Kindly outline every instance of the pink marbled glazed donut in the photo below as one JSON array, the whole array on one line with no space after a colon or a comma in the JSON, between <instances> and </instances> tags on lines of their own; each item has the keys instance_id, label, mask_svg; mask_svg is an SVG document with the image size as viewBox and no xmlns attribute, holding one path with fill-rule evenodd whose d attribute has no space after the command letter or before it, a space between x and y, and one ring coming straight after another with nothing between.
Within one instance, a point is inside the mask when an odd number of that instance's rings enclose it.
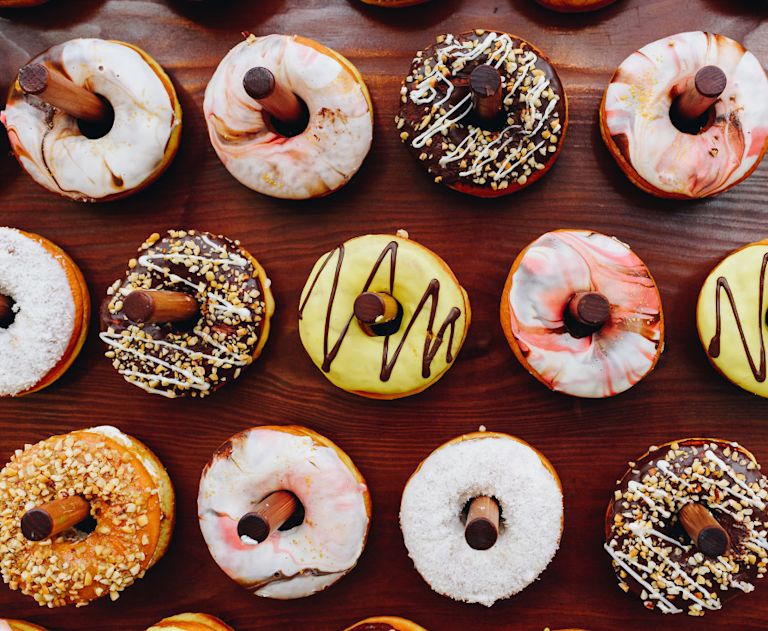
<instances>
[{"instance_id":1,"label":"pink marbled glazed donut","mask_svg":"<svg viewBox=\"0 0 768 631\"><path fill-rule=\"evenodd\" d=\"M768 78L758 59L738 42L720 35L697 31L678 34L650 43L628 57L617 69L604 95L600 113L602 135L610 151L630 180L642 190L661 197L686 198L703 198L723 192L749 176L758 165L768 147ZM683 83L705 65L716 65L723 70L727 78L726 88L714 105L715 118L711 126L696 134L683 133L674 126L669 115L670 108Z\"/></svg>"},{"instance_id":2,"label":"pink marbled glazed donut","mask_svg":"<svg viewBox=\"0 0 768 631\"><path fill-rule=\"evenodd\" d=\"M560 230L544 234L526 247L515 260L505 286L501 304L502 325L513 352L528 371L552 390L579 397L598 398L616 395L632 387L653 369L663 349L664 326L660 294L653 278L642 260L618 239L594 232L582 230ZM599 292L610 302L610 314L606 324L590 335L575 338L566 327L565 312L572 297L579 292Z\"/></svg>"}]
</instances>

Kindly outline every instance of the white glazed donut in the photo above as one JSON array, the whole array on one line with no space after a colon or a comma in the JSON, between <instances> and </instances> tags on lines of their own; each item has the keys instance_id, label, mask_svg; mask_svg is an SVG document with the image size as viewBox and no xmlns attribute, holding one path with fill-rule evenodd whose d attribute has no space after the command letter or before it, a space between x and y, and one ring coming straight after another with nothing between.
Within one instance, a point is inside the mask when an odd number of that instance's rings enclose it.
<instances>
[{"instance_id":1,"label":"white glazed donut","mask_svg":"<svg viewBox=\"0 0 768 631\"><path fill-rule=\"evenodd\" d=\"M212 556L224 572L255 595L279 599L301 598L322 590L334 583L353 569L365 545L369 526L371 505L370 498L364 479L346 454L328 439L306 428L294 426L264 426L249 429L234 435L217 450L203 472L199 488L198 509L201 530ZM304 507L305 515L302 524L285 531L276 530L260 544L238 535L238 520L269 494L279 490L291 491Z\"/></svg>"},{"instance_id":2,"label":"white glazed donut","mask_svg":"<svg viewBox=\"0 0 768 631\"><path fill-rule=\"evenodd\" d=\"M303 199L326 195L343 186L359 169L371 146L373 126L372 105L368 91L360 73L348 60L335 51L307 38L274 34L263 37L250 36L231 50L220 63L205 91L204 113L213 147L226 168L242 184L258 192L278 198ZM243 86L243 77L250 68L266 67L273 73L276 83L287 87L306 103L310 119L305 130L294 137L286 137L272 130L260 104L248 95Z\"/></svg>"},{"instance_id":3,"label":"white glazed donut","mask_svg":"<svg viewBox=\"0 0 768 631\"><path fill-rule=\"evenodd\" d=\"M547 459L530 445L509 435L491 432L477 432L456 438L441 446L422 462L408 482L402 496L400 519L405 545L416 568L433 590L457 600L489 606L522 590L534 581L548 565L558 549L563 526L563 498L560 482L554 469ZM495 497L501 509L501 523L497 542L487 550L475 550L466 543L461 513L469 501L481 495Z\"/></svg>"},{"instance_id":4,"label":"white glazed donut","mask_svg":"<svg viewBox=\"0 0 768 631\"><path fill-rule=\"evenodd\" d=\"M759 61L738 42L720 35L698 31L682 33L650 43L631 55L620 64L607 88L601 107L601 129L603 138L622 169L636 186L657 196L681 198L702 198L725 191L750 175L759 163L768 147L768 78ZM673 125L669 113L679 85L707 64L721 67L727 78L726 88L714 106L716 118L712 126L698 134L683 133Z\"/></svg>"},{"instance_id":5,"label":"white glazed donut","mask_svg":"<svg viewBox=\"0 0 768 631\"><path fill-rule=\"evenodd\" d=\"M0 117L7 129L13 150L22 167L40 184L51 191L78 201L105 201L125 196L148 185L164 171L176 153L181 129L181 108L170 79L156 62L140 49L122 42L98 39L74 39L53 47L31 61L59 70L77 85L84 86L108 100L114 111L114 123L106 135L93 139L82 134L74 117L21 90L17 81L12 87L6 109Z\"/></svg>"}]
</instances>

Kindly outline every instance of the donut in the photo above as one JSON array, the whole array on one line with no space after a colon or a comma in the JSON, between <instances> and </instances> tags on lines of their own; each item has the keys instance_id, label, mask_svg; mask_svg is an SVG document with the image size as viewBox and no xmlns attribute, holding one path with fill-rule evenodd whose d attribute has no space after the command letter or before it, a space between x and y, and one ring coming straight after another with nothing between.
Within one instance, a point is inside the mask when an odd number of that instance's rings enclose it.
<instances>
[{"instance_id":1,"label":"donut","mask_svg":"<svg viewBox=\"0 0 768 631\"><path fill-rule=\"evenodd\" d=\"M635 462L620 480L606 515L606 551L610 557L622 590L639 596L648 610L657 609L666 615L686 612L694 617L722 608L722 603L741 592L754 591L754 583L765 575L768 555L766 500L768 496L768 483L753 455L737 443L713 438L690 438L651 448Z\"/></svg>"},{"instance_id":2,"label":"donut","mask_svg":"<svg viewBox=\"0 0 768 631\"><path fill-rule=\"evenodd\" d=\"M170 79L161 67L145 52L133 45L117 41L90 38L71 40L55 46L35 57L26 68L42 64L48 80L79 91L76 103L83 100L82 93L93 100L93 92L108 101L106 123L93 130L80 123L77 118L43 99L56 100L50 87L41 96L25 93L18 78L11 87L5 111L0 115L0 119L7 128L12 150L20 164L38 184L55 193L77 201L108 201L124 197L146 187L164 171L177 152L181 130L181 107Z\"/></svg>"},{"instance_id":3,"label":"donut","mask_svg":"<svg viewBox=\"0 0 768 631\"><path fill-rule=\"evenodd\" d=\"M409 620L400 617L386 616L379 616L375 617L371 617L356 623L346 629L345 631L427 631L423 627Z\"/></svg>"},{"instance_id":4,"label":"donut","mask_svg":"<svg viewBox=\"0 0 768 631\"><path fill-rule=\"evenodd\" d=\"M85 341L90 315L90 300L86 283L79 269L70 257L52 242L38 235L2 226L0 230L0 396L19 396L38 391L50 385L65 373L80 352Z\"/></svg>"},{"instance_id":5,"label":"donut","mask_svg":"<svg viewBox=\"0 0 768 631\"><path fill-rule=\"evenodd\" d=\"M481 197L494 197L512 193L537 181L551 168L560 152L567 128L568 108L564 88L554 67L539 50L523 39L511 34L477 29L467 33L438 35L435 42L417 54L401 87L400 109L395 121L402 141L435 181L458 191Z\"/></svg>"},{"instance_id":6,"label":"donut","mask_svg":"<svg viewBox=\"0 0 768 631\"><path fill-rule=\"evenodd\" d=\"M109 288L101 309L101 338L107 347L106 355L125 380L148 392L171 398L186 395L203 397L235 378L259 356L268 338L274 306L269 280L259 262L235 240L193 230L170 230L164 238L155 232L140 246L137 258L131 259L124 279L118 280Z\"/></svg>"},{"instance_id":7,"label":"donut","mask_svg":"<svg viewBox=\"0 0 768 631\"><path fill-rule=\"evenodd\" d=\"M463 344L471 321L471 312L468 296L446 263L430 250L410 239L402 229L395 235L367 235L351 239L321 256L315 264L302 292L299 307L299 331L302 342L311 359L333 384L352 393L376 399L396 399L421 392L440 378L452 364Z\"/></svg>"},{"instance_id":8,"label":"donut","mask_svg":"<svg viewBox=\"0 0 768 631\"><path fill-rule=\"evenodd\" d=\"M651 274L640 258L618 239L588 230L557 230L543 234L527 246L517 257L508 276L501 299L501 323L508 341L516 357L528 371L551 390L574 396L590 398L609 397L625 391L637 383L654 368L664 348L664 322L659 291Z\"/></svg>"},{"instance_id":9,"label":"donut","mask_svg":"<svg viewBox=\"0 0 768 631\"><path fill-rule=\"evenodd\" d=\"M226 55L214 73L205 91L204 114L213 147L227 170L243 185L262 194L285 199L308 199L330 194L345 185L359 169L371 146L373 129L373 107L365 82L356 67L342 55L308 38L273 34L263 37L249 36ZM257 69L268 84L256 87L246 83L246 76Z\"/></svg>"},{"instance_id":10,"label":"donut","mask_svg":"<svg viewBox=\"0 0 768 631\"><path fill-rule=\"evenodd\" d=\"M708 358L717 371L734 384L756 395L767 397L765 335L767 305L764 298L764 290L768 260L768 239L749 244L729 254L712 270L704 282L699 294L696 313L697 327L700 339Z\"/></svg>"},{"instance_id":11,"label":"donut","mask_svg":"<svg viewBox=\"0 0 768 631\"><path fill-rule=\"evenodd\" d=\"M330 586L354 568L365 546L371 516L371 499L364 479L348 456L330 440L307 428L295 426L263 426L249 429L234 435L216 451L202 473L198 498L198 514L202 534L215 561L230 578L258 596L279 599L291 599L309 596ZM270 505L271 499L279 495L291 497L286 505Z\"/></svg>"},{"instance_id":12,"label":"donut","mask_svg":"<svg viewBox=\"0 0 768 631\"><path fill-rule=\"evenodd\" d=\"M54 607L74 604L80 606L107 595L114 600L160 559L169 545L174 521L174 494L169 477L157 457L141 442L112 426L99 426L52 437L17 450L11 460L0 472L0 570L5 583L31 597L41 606Z\"/></svg>"},{"instance_id":13,"label":"donut","mask_svg":"<svg viewBox=\"0 0 768 631\"><path fill-rule=\"evenodd\" d=\"M741 182L755 170L768 148L768 78L757 58L739 43L725 36L697 31L677 34L648 44L624 60L614 74L605 92L600 109L600 125L603 138L609 150L631 182L646 192L661 197L688 199L708 197L722 192ZM682 99L694 95L701 106L687 116L681 116L678 109ZM713 69L718 87L709 88L707 73ZM697 118L692 118L702 107L707 108Z\"/></svg>"},{"instance_id":14,"label":"donut","mask_svg":"<svg viewBox=\"0 0 768 631\"><path fill-rule=\"evenodd\" d=\"M617 0L536 0L541 6L555 11L567 13L593 11L608 6Z\"/></svg>"},{"instance_id":15,"label":"donut","mask_svg":"<svg viewBox=\"0 0 768 631\"><path fill-rule=\"evenodd\" d=\"M0 9L9 8L22 8L40 5L48 2L48 0L0 0ZM2 627L0 625L0 631L2 631ZM31 626L28 628L36 628ZM14 620L9 622L15 622Z\"/></svg>"},{"instance_id":16,"label":"donut","mask_svg":"<svg viewBox=\"0 0 768 631\"><path fill-rule=\"evenodd\" d=\"M0 619L0 631L47 631L44 628L24 621L7 619ZM4 6L1 3L0 6Z\"/></svg>"},{"instance_id":17,"label":"donut","mask_svg":"<svg viewBox=\"0 0 768 631\"><path fill-rule=\"evenodd\" d=\"M147 629L147 631L234 631L234 629L219 619L208 614L200 613L185 613L175 615L164 619Z\"/></svg>"},{"instance_id":18,"label":"donut","mask_svg":"<svg viewBox=\"0 0 768 631\"><path fill-rule=\"evenodd\" d=\"M400 507L400 522L406 548L417 570L434 591L456 600L490 606L519 592L536 580L549 564L558 549L563 527L563 497L560 481L553 467L541 453L520 439L501 433L480 431L458 437L439 447L422 462L407 482ZM482 548L470 542L469 524L473 505L479 497L496 506L495 535Z\"/></svg>"}]
</instances>

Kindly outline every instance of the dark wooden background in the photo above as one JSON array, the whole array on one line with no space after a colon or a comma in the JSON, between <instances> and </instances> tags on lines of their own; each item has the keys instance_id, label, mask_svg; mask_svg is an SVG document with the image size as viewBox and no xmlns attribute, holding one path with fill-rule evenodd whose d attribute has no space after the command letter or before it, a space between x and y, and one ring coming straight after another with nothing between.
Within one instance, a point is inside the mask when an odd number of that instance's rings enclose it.
<instances>
[{"instance_id":1,"label":"dark wooden background","mask_svg":"<svg viewBox=\"0 0 768 631\"><path fill-rule=\"evenodd\" d=\"M353 0L239 0L211 2L208 8L160 0L54 0L47 6L18 12L0 11L0 88L5 89L26 59L53 44L78 36L124 39L147 49L172 75L185 112L180 154L162 179L135 197L109 205L79 205L56 197L35 185L8 154L6 134L0 134L0 224L38 232L64 247L83 268L95 306L148 233L192 226L238 238L258 257L272 278L278 308L264 356L235 383L205 400L167 400L126 384L103 356L94 318L85 350L65 377L41 394L0 402L0 461L5 462L15 448L53 434L108 422L148 443L168 468L178 495L178 526L168 555L115 603L103 600L81 609L46 610L0 584L0 616L22 617L56 630L139 630L172 613L198 609L218 615L239 630L308 628L335 631L366 616L385 613L409 616L432 631L582 627L596 631L618 629L766 629L768 584L700 620L647 612L642 604L619 590L603 546L603 512L624 465L651 444L693 435L717 435L740 441L768 464L768 404L724 382L708 364L695 331L695 300L707 271L729 250L767 236L768 160L748 181L715 199L692 203L659 200L639 192L623 177L599 138L598 109L601 94L616 65L643 44L674 32L699 29L716 31L741 41L768 64L768 4L735 0L624 0L600 12L578 16L554 15L528 0L442 0L400 11L376 10ZM356 570L326 592L302 600L282 602L255 598L230 581L211 560L197 526L196 497L199 474L212 451L231 434L250 425L303 423L333 439L350 454L369 482L375 504L370 540ZM494 201L476 200L435 186L402 146L393 125L399 85L413 55L438 33L480 27L511 31L541 47L557 65L570 97L571 122L563 154L547 178L521 193ZM222 167L209 144L202 115L203 91L214 67L244 31L298 33L317 39L347 55L364 74L377 110L374 148L358 175L341 192L322 200L294 203L265 198L239 185ZM374 402L344 393L328 383L304 353L297 331L297 299L316 257L353 235L401 228L445 258L469 292L475 318L466 345L449 374L424 394L394 402ZM410 473L439 443L482 425L522 437L543 451L558 469L565 491L565 531L560 552L536 584L492 609L457 603L433 593L411 566L398 525L399 496ZM584 401L550 393L523 370L507 346L498 319L500 293L510 265L521 248L544 231L564 227L592 228L625 239L649 265L661 288L667 321L667 349L655 372L631 391L609 400Z\"/></svg>"}]
</instances>

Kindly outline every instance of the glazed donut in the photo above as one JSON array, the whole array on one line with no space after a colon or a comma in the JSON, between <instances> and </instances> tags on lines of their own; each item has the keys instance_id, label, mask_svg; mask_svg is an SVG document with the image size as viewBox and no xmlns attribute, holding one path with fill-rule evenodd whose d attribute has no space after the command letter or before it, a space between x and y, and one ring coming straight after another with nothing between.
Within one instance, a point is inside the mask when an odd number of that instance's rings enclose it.
<instances>
[{"instance_id":1,"label":"glazed donut","mask_svg":"<svg viewBox=\"0 0 768 631\"><path fill-rule=\"evenodd\" d=\"M467 33L438 35L435 43L418 52L402 85L400 110L395 119L401 139L437 182L459 191L482 197L494 197L514 192L535 182L551 168L560 152L567 127L568 109L564 88L553 66L538 49L517 36L478 29Z\"/></svg>"},{"instance_id":2,"label":"glazed donut","mask_svg":"<svg viewBox=\"0 0 768 631\"><path fill-rule=\"evenodd\" d=\"M32 597L42 606L84 605L104 595L116 600L122 590L131 585L162 557L169 544L174 522L174 493L166 471L155 455L142 443L111 426L101 426L52 437L16 451L10 462L0 472L0 569L3 579L10 587ZM96 522L91 531L82 524L90 517Z\"/></svg>"},{"instance_id":3,"label":"glazed donut","mask_svg":"<svg viewBox=\"0 0 768 631\"><path fill-rule=\"evenodd\" d=\"M423 627L409 620L400 617L386 616L380 616L376 617L371 617L356 623L346 629L345 631L427 631Z\"/></svg>"},{"instance_id":4,"label":"glazed donut","mask_svg":"<svg viewBox=\"0 0 768 631\"><path fill-rule=\"evenodd\" d=\"M164 619L147 629L147 631L234 631L234 629L219 619L208 614L200 613L185 613L172 616Z\"/></svg>"},{"instance_id":5,"label":"glazed donut","mask_svg":"<svg viewBox=\"0 0 768 631\"><path fill-rule=\"evenodd\" d=\"M364 479L347 455L328 439L306 428L295 426L264 426L249 429L234 435L217 450L202 473L198 498L199 521L203 536L215 561L228 576L258 596L280 599L302 598L327 588L353 569L366 544L371 512L371 499ZM285 504L270 504L278 494L289 498Z\"/></svg>"},{"instance_id":6,"label":"glazed donut","mask_svg":"<svg viewBox=\"0 0 768 631\"><path fill-rule=\"evenodd\" d=\"M664 322L659 291L648 269L626 244L613 237L586 230L557 230L543 235L527 246L517 257L507 279L501 301L501 323L508 341L517 358L532 375L552 390L579 397L596 398L612 396L627 390L652 371L664 347Z\"/></svg>"},{"instance_id":7,"label":"glazed donut","mask_svg":"<svg viewBox=\"0 0 768 631\"><path fill-rule=\"evenodd\" d=\"M610 152L629 179L642 190L660 197L681 198L701 198L721 193L748 177L758 165L768 147L768 78L759 61L738 42L720 35L702 32L686 32L655 41L629 56L618 68L606 90L600 109L601 132ZM678 103L693 94L702 105L690 114L694 114L714 100L713 105L704 110L702 121L677 113ZM704 68L714 68L717 86L710 89L699 84ZM682 124L694 126L687 133L679 129Z\"/></svg>"},{"instance_id":8,"label":"glazed donut","mask_svg":"<svg viewBox=\"0 0 768 631\"><path fill-rule=\"evenodd\" d=\"M403 493L400 511L400 522L406 547L417 570L434 591L457 600L490 606L519 592L536 580L548 565L558 549L563 527L563 497L559 479L553 467L541 453L520 439L505 434L481 431L458 437L442 445L421 463L409 480ZM495 507L494 534L482 545L471 541L469 527L474 504L479 497Z\"/></svg>"},{"instance_id":9,"label":"glazed donut","mask_svg":"<svg viewBox=\"0 0 768 631\"><path fill-rule=\"evenodd\" d=\"M328 379L337 386L352 393L376 399L396 399L421 392L440 378L449 368L461 349L471 321L471 312L468 296L446 263L431 251L408 238L408 234L401 230L395 235L366 235L349 240L318 259L302 292L299 308L299 333L307 353Z\"/></svg>"},{"instance_id":10,"label":"glazed donut","mask_svg":"<svg viewBox=\"0 0 768 631\"><path fill-rule=\"evenodd\" d=\"M768 306L764 298L764 291L768 261L768 239L744 246L728 255L710 273L704 282L699 295L696 314L699 337L709 360L719 373L736 385L756 395L768 397L765 342L766 310Z\"/></svg>"},{"instance_id":11,"label":"glazed donut","mask_svg":"<svg viewBox=\"0 0 768 631\"><path fill-rule=\"evenodd\" d=\"M0 119L7 128L12 150L22 167L40 184L48 190L77 201L109 201L134 193L150 184L165 170L176 154L181 131L181 108L171 81L162 68L142 50L124 42L96 39L74 39L53 47L34 58L26 68L40 64L46 68L49 83L55 81L79 93L75 100L100 94L112 108L106 108L106 123L89 137L76 117L45 100L53 91L49 88L39 96L23 92L21 79L17 79L11 87L6 108ZM109 118L113 112L114 120L109 128Z\"/></svg>"},{"instance_id":12,"label":"glazed donut","mask_svg":"<svg viewBox=\"0 0 768 631\"><path fill-rule=\"evenodd\" d=\"M0 631L47 631L44 628L30 623L18 620L0 619ZM1 3L0 6L4 6Z\"/></svg>"},{"instance_id":13,"label":"glazed donut","mask_svg":"<svg viewBox=\"0 0 768 631\"><path fill-rule=\"evenodd\" d=\"M71 365L79 353L85 341L90 313L90 299L85 281L78 267L66 253L50 241L38 235L3 227L0 231L0 396L18 396L41 390L56 381Z\"/></svg>"},{"instance_id":14,"label":"glazed donut","mask_svg":"<svg viewBox=\"0 0 768 631\"><path fill-rule=\"evenodd\" d=\"M598 10L611 4L617 0L535 0L541 5L547 8L555 11L568 13L575 12L582 12Z\"/></svg>"},{"instance_id":15,"label":"glazed donut","mask_svg":"<svg viewBox=\"0 0 768 631\"><path fill-rule=\"evenodd\" d=\"M234 379L259 356L268 338L274 306L269 279L257 260L236 241L195 230L170 230L165 238L154 232L140 247L138 258L130 260L125 278L117 281L109 288L101 309L101 338L107 346L106 355L125 380L149 392L171 398L184 395L205 396Z\"/></svg>"},{"instance_id":16,"label":"glazed donut","mask_svg":"<svg viewBox=\"0 0 768 631\"><path fill-rule=\"evenodd\" d=\"M765 576L768 554L766 500L768 496L768 483L753 455L737 443L711 438L691 438L653 447L635 462L629 462L630 468L619 482L606 516L606 550L610 556L622 590L639 595L647 609L657 609L664 613L687 613L696 617L721 608L722 602L741 592L753 592L755 580Z\"/></svg>"},{"instance_id":17,"label":"glazed donut","mask_svg":"<svg viewBox=\"0 0 768 631\"><path fill-rule=\"evenodd\" d=\"M220 63L205 91L204 113L213 147L226 168L242 184L262 194L288 199L305 199L328 195L345 185L358 170L369 151L372 142L373 122L372 102L363 78L354 65L340 54L308 38L275 34L262 37L250 36L231 50ZM246 76L259 69L268 85L246 83Z\"/></svg>"}]
</instances>

